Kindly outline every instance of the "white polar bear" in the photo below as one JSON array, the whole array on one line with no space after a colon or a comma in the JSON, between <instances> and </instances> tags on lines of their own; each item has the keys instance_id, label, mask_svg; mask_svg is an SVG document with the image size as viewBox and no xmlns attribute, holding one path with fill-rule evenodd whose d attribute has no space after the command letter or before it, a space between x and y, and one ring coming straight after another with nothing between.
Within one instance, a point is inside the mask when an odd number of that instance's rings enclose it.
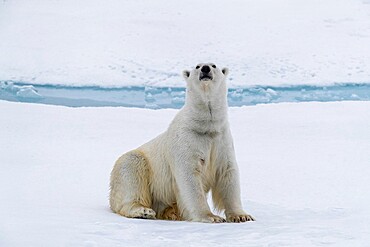
<instances>
[{"instance_id":1,"label":"white polar bear","mask_svg":"<svg viewBox=\"0 0 370 247\"><path fill-rule=\"evenodd\" d=\"M228 73L228 68L219 69L212 63L198 65L191 71L184 71L183 75L187 83L185 104L175 117L167 131L140 147L121 156L117 161L111 173L110 207L114 212L126 217L137 218L198 221L199 222L226 222L223 218L212 213L206 199L207 193L211 190L215 208L219 211L224 211L227 222L237 222L254 221L253 217L243 211L240 196L239 174L231 134L227 117L227 88L225 80Z\"/></svg>"}]
</instances>

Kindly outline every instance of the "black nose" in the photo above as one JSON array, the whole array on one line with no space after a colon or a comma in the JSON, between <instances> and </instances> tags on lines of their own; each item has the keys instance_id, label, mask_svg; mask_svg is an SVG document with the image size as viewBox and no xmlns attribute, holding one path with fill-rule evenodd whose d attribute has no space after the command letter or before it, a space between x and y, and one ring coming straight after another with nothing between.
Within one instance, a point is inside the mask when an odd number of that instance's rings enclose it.
<instances>
[{"instance_id":1,"label":"black nose","mask_svg":"<svg viewBox=\"0 0 370 247\"><path fill-rule=\"evenodd\" d=\"M202 72L205 73L209 73L210 71L210 67L208 65L204 65L201 69Z\"/></svg>"}]
</instances>

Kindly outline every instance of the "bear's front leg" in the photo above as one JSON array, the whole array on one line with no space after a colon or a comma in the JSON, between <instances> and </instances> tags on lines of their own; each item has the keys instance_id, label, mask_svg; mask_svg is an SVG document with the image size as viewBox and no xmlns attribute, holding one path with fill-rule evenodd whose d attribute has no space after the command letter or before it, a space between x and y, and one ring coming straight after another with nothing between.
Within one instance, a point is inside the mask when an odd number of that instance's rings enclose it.
<instances>
[{"instance_id":1,"label":"bear's front leg","mask_svg":"<svg viewBox=\"0 0 370 247\"><path fill-rule=\"evenodd\" d=\"M215 207L220 210L225 210L225 213L227 222L237 222L235 223L250 221L254 221L254 218L250 215L246 213L243 209L240 197L240 188L238 168L235 163L227 162L224 167L221 167L217 177L215 185L212 189L212 197Z\"/></svg>"},{"instance_id":2,"label":"bear's front leg","mask_svg":"<svg viewBox=\"0 0 370 247\"><path fill-rule=\"evenodd\" d=\"M236 223L249 221L253 221L255 220L252 216L248 214L243 210L240 195L240 189L238 169L235 162L235 164L228 163L224 167L220 168L216 181L215 185L212 189L212 196L215 207L220 210L225 210L225 213L227 222L234 222Z\"/></svg>"},{"instance_id":3,"label":"bear's front leg","mask_svg":"<svg viewBox=\"0 0 370 247\"><path fill-rule=\"evenodd\" d=\"M173 166L172 170L174 174L179 194L177 199L180 210L183 211L183 216L185 220L200 222L213 223L217 223L226 222L226 220L219 216L213 214L210 209L206 198L206 194L204 191L200 176L201 169L198 167L200 163L194 154L193 154L187 150L183 152L177 152Z\"/></svg>"},{"instance_id":4,"label":"bear's front leg","mask_svg":"<svg viewBox=\"0 0 370 247\"><path fill-rule=\"evenodd\" d=\"M219 150L216 162L218 166L216 174L216 180L214 185L212 188L212 197L215 207L220 211L224 210L226 217L227 222L239 222L254 221L255 219L244 211L242 206L241 199L240 185L238 168L236 160L235 155L234 147L231 135L230 130L228 130L223 137L219 139L218 146L218 150Z\"/></svg>"}]
</instances>

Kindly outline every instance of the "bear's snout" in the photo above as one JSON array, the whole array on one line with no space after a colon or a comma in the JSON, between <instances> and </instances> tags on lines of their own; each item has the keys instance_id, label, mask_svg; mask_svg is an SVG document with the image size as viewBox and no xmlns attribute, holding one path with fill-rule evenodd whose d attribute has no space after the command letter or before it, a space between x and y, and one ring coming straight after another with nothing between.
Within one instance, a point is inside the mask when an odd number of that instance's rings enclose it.
<instances>
[{"instance_id":1,"label":"bear's snout","mask_svg":"<svg viewBox=\"0 0 370 247\"><path fill-rule=\"evenodd\" d=\"M210 71L210 67L208 65L204 65L201 69L201 72L205 73L209 73Z\"/></svg>"},{"instance_id":2,"label":"bear's snout","mask_svg":"<svg viewBox=\"0 0 370 247\"><path fill-rule=\"evenodd\" d=\"M211 72L211 68L207 65L203 65L201 69L201 71L199 79L200 81L205 80L213 80L213 77Z\"/></svg>"}]
</instances>

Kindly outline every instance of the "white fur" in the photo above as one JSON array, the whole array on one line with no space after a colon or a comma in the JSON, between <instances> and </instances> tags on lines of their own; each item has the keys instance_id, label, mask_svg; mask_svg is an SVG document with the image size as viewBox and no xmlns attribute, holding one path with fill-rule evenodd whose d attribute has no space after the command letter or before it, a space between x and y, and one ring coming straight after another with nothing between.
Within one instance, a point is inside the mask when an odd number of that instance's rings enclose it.
<instances>
[{"instance_id":1,"label":"white fur","mask_svg":"<svg viewBox=\"0 0 370 247\"><path fill-rule=\"evenodd\" d=\"M182 72L187 83L186 100L184 107L178 112L167 131L140 147L121 156L117 161L112 171L111 178L110 206L113 211L127 217L152 218L206 222L224 222L224 219L211 213L206 197L207 193L211 191L215 207L220 211L224 211L228 222L236 222L253 220L254 219L243 211L240 196L240 189L238 169L235 157L233 142L227 118L227 88L225 80L229 69L212 68L213 64L199 64L199 68ZM199 80L202 67L208 65L211 69L212 80Z\"/></svg>"}]
</instances>

